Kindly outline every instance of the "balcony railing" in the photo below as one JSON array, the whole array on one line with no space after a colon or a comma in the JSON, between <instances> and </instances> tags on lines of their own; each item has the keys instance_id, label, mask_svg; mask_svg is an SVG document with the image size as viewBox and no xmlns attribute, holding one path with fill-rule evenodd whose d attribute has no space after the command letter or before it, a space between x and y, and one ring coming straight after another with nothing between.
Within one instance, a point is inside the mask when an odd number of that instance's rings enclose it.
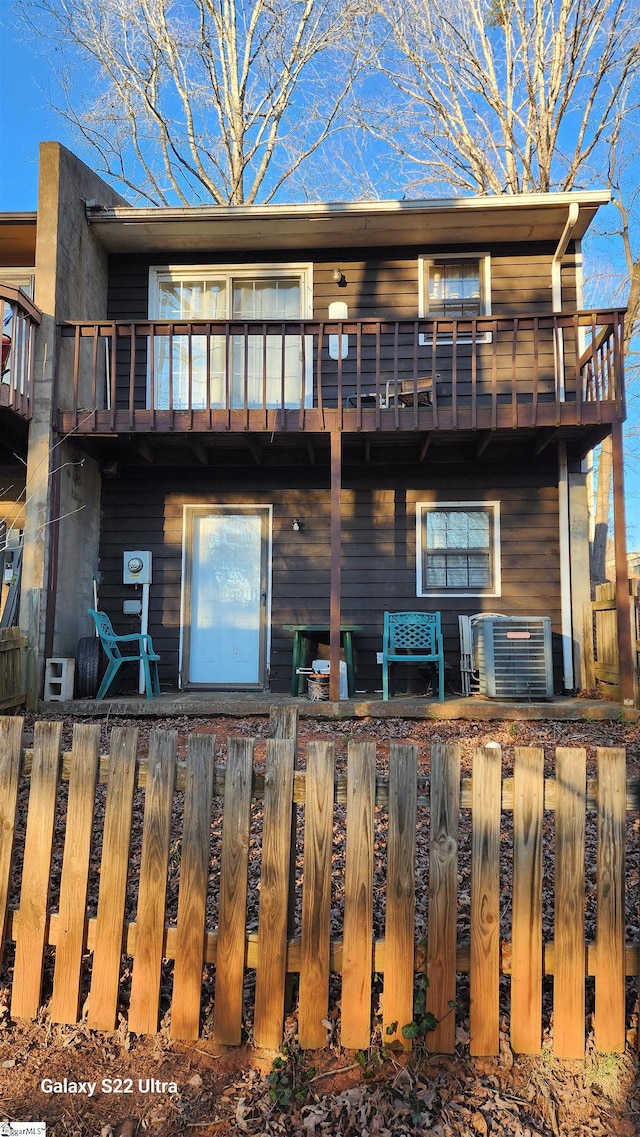
<instances>
[{"instance_id":1,"label":"balcony railing","mask_svg":"<svg viewBox=\"0 0 640 1137\"><path fill-rule=\"evenodd\" d=\"M35 332L41 321L41 313L21 289L0 282L0 306L2 310L2 351L0 393L0 406L9 408L26 420L31 419L31 409L35 340Z\"/></svg>"},{"instance_id":2,"label":"balcony railing","mask_svg":"<svg viewBox=\"0 0 640 1137\"><path fill-rule=\"evenodd\" d=\"M211 430L299 430L496 429L505 427L578 426L624 418L622 343L623 312L609 310L562 315L529 315L458 320L236 321L67 322L61 325L58 370L58 428L83 433L132 431Z\"/></svg>"}]
</instances>

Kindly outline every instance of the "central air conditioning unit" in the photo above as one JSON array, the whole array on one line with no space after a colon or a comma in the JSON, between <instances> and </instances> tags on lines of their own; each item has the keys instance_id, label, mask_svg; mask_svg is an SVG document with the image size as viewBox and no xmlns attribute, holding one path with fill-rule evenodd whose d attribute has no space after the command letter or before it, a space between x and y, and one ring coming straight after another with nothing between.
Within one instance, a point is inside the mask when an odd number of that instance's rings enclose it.
<instances>
[{"instance_id":1,"label":"central air conditioning unit","mask_svg":"<svg viewBox=\"0 0 640 1137\"><path fill-rule=\"evenodd\" d=\"M478 679L478 692L490 698L535 700L553 698L553 676L551 621L549 617L518 617L488 616L479 620L474 629L474 661Z\"/></svg>"}]
</instances>

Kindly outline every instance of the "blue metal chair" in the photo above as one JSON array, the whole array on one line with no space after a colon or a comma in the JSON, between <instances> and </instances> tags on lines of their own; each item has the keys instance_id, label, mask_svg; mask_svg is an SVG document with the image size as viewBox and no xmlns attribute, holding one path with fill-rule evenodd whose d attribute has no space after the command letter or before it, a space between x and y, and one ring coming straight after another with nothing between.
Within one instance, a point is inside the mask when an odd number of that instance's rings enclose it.
<instances>
[{"instance_id":1,"label":"blue metal chair","mask_svg":"<svg viewBox=\"0 0 640 1137\"><path fill-rule=\"evenodd\" d=\"M160 658L154 651L150 635L139 633L116 636L109 618L104 612L89 609L88 613L94 620L102 646L109 660L106 672L96 696L97 699L103 699L115 679L119 669L123 664L135 662L143 664L146 694L147 700L160 695L159 681L157 664ZM137 651L131 654L122 654L119 646L123 642L136 645Z\"/></svg>"},{"instance_id":2,"label":"blue metal chair","mask_svg":"<svg viewBox=\"0 0 640 1137\"><path fill-rule=\"evenodd\" d=\"M389 700L389 668L391 663L408 663L412 664L424 662L436 663L438 668L438 701L444 701L444 660L443 641L441 629L441 616L439 612L412 612L384 612L383 650L382 655L383 700Z\"/></svg>"}]
</instances>

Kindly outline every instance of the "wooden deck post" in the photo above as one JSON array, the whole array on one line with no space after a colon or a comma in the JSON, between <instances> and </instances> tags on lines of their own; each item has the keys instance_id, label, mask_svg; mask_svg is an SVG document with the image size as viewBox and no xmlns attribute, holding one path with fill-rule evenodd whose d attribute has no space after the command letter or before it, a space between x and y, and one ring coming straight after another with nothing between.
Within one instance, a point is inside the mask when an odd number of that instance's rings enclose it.
<instances>
[{"instance_id":1,"label":"wooden deck post","mask_svg":"<svg viewBox=\"0 0 640 1137\"><path fill-rule=\"evenodd\" d=\"M614 526L616 601L621 705L634 706L634 671L633 648L631 637L631 617L627 557L622 436L622 422L616 422L612 426L613 502Z\"/></svg>"},{"instance_id":2,"label":"wooden deck post","mask_svg":"<svg viewBox=\"0 0 640 1137\"><path fill-rule=\"evenodd\" d=\"M333 430L331 434L331 477L330 484L331 552L330 587L330 701L339 701L340 675L340 635L341 611L341 432Z\"/></svg>"}]
</instances>

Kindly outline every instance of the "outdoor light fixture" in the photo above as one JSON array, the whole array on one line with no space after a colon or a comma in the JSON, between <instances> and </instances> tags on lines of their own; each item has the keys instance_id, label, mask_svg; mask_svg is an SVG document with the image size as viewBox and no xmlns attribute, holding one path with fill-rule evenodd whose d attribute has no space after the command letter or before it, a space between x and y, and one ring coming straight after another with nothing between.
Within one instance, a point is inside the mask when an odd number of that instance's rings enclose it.
<instances>
[{"instance_id":1,"label":"outdoor light fixture","mask_svg":"<svg viewBox=\"0 0 640 1137\"><path fill-rule=\"evenodd\" d=\"M292 529L297 532L304 530L304 523L301 519L295 518L292 522Z\"/></svg>"},{"instance_id":2,"label":"outdoor light fixture","mask_svg":"<svg viewBox=\"0 0 640 1137\"><path fill-rule=\"evenodd\" d=\"M346 286L346 280L342 271L339 267L333 268L332 277L333 281L341 287Z\"/></svg>"}]
</instances>

